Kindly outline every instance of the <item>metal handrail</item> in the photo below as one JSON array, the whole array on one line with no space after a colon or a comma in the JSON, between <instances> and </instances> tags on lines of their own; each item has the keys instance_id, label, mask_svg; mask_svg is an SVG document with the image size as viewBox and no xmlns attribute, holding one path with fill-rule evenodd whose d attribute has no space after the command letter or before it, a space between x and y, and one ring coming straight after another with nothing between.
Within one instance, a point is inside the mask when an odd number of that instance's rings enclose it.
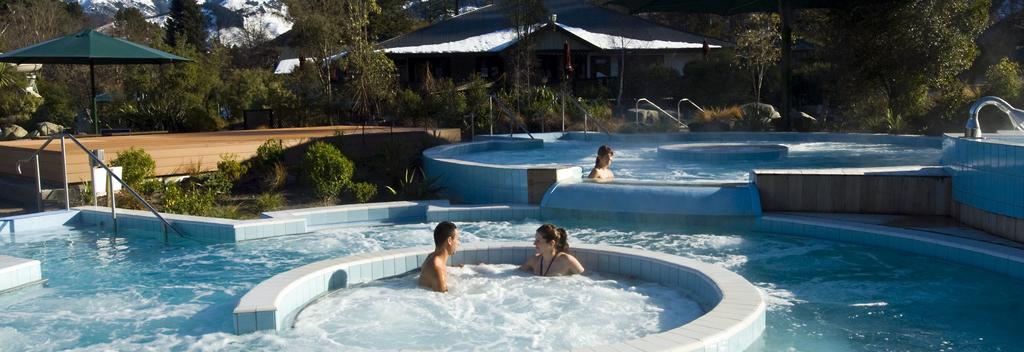
<instances>
[{"instance_id":1,"label":"metal handrail","mask_svg":"<svg viewBox=\"0 0 1024 352\"><path fill-rule=\"evenodd\" d=\"M563 93L561 94L563 101L567 100L572 102L584 115L584 135L586 136L589 131L589 113L583 105L579 101L568 95ZM604 132L610 139L611 137L610 131L604 126L601 124L600 120L595 119L595 125L597 126L598 132Z\"/></svg>"},{"instance_id":2,"label":"metal handrail","mask_svg":"<svg viewBox=\"0 0 1024 352\"><path fill-rule=\"evenodd\" d=\"M518 115L511 111L497 96L491 95L490 97L495 104L498 108L499 112L503 113L509 118L510 122L510 131L509 135L512 136L515 126L517 126L531 138L529 139L535 139L529 131L523 124L518 121Z\"/></svg>"},{"instance_id":3,"label":"metal handrail","mask_svg":"<svg viewBox=\"0 0 1024 352\"><path fill-rule=\"evenodd\" d=\"M37 211L43 212L41 178L41 173L39 163L39 153L47 147L52 141L54 137L52 135L45 143L27 158L16 162L16 169L18 174L22 174L21 165L23 163L34 160L35 164L36 180L36 195ZM70 208L66 201L66 208Z\"/></svg>"},{"instance_id":4,"label":"metal handrail","mask_svg":"<svg viewBox=\"0 0 1024 352\"><path fill-rule=\"evenodd\" d=\"M699 111L703 113L705 110L701 107L691 100L687 98L681 98L677 103L677 115L681 120L683 116L681 113L681 103L685 101L695 108Z\"/></svg>"},{"instance_id":5,"label":"metal handrail","mask_svg":"<svg viewBox=\"0 0 1024 352\"><path fill-rule=\"evenodd\" d=\"M121 177L117 175L101 160L72 135L65 132L54 133L32 156L24 160L19 160L16 166L19 173L21 173L20 164L34 158L36 160L37 180L37 191L41 192L41 179L39 174L38 155L52 140L59 136L61 139L61 151L64 161L63 167L64 181L65 205L66 209L70 210L69 190L67 184L67 175L66 152L64 139L69 138L79 147L83 150L88 157L107 172L108 180L112 178L122 185L133 196L145 207L155 215L164 225L165 240L168 227L181 237L186 237L181 232L172 225L149 203L130 186L123 181ZM111 199L111 210L112 214L114 231L117 232L116 215L116 204L113 199L114 195L111 191L108 195ZM112 188L112 184L108 182L108 186Z\"/></svg>"},{"instance_id":6,"label":"metal handrail","mask_svg":"<svg viewBox=\"0 0 1024 352\"><path fill-rule=\"evenodd\" d=\"M639 105L641 102L645 102L654 107L660 112L671 118L681 125L681 127L685 128L689 128L688 125L683 122L678 118L677 118L649 100L645 98L641 98L636 101L635 107L636 111L636 125L639 126L640 124L639 117L640 113L639 109Z\"/></svg>"}]
</instances>

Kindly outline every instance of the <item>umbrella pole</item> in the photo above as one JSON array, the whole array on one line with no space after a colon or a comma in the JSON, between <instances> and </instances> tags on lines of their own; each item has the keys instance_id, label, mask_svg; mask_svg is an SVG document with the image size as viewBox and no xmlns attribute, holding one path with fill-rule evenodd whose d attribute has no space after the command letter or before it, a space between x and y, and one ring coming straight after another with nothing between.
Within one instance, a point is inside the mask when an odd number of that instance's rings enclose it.
<instances>
[{"instance_id":1,"label":"umbrella pole","mask_svg":"<svg viewBox=\"0 0 1024 352\"><path fill-rule=\"evenodd\" d=\"M99 135L99 118L97 109L96 96L96 87L94 69L94 64L90 62L90 71L91 93L90 98L91 104L92 116L94 124L94 133Z\"/></svg>"},{"instance_id":2,"label":"umbrella pole","mask_svg":"<svg viewBox=\"0 0 1024 352\"><path fill-rule=\"evenodd\" d=\"M781 64L782 76L782 91L783 109L782 131L790 131L794 127L791 114L791 102L790 81L792 69L791 64L792 59L791 50L793 42L791 25L795 14L792 7L791 1L785 0L780 0L780 14L782 26Z\"/></svg>"}]
</instances>

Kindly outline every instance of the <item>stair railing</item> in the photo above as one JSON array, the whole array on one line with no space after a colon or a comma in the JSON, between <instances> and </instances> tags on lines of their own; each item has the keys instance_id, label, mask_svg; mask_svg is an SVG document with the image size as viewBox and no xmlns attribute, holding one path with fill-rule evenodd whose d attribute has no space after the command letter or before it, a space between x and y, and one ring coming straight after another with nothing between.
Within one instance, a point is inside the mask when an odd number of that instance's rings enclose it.
<instances>
[{"instance_id":1,"label":"stair railing","mask_svg":"<svg viewBox=\"0 0 1024 352\"><path fill-rule=\"evenodd\" d=\"M561 96L563 101L568 101L572 102L573 107L574 106L582 112L584 116L584 135L585 140L589 140L589 112L579 101L568 95L563 93ZM611 139L610 131L606 127L601 124L600 120L594 119L595 126L598 132L604 132L607 137Z\"/></svg>"},{"instance_id":2,"label":"stair railing","mask_svg":"<svg viewBox=\"0 0 1024 352\"><path fill-rule=\"evenodd\" d=\"M691 100L687 98L681 98L677 103L677 115L681 120L683 116L681 113L681 105L684 101L688 103L699 111L703 113L704 109Z\"/></svg>"},{"instance_id":3,"label":"stair railing","mask_svg":"<svg viewBox=\"0 0 1024 352\"><path fill-rule=\"evenodd\" d=\"M70 210L70 198L69 194L66 145L65 139L69 139L76 145L96 164L106 171L108 190L112 190L113 186L111 179L112 178L122 185L128 192L163 223L164 240L167 240L168 229L172 230L181 237L185 237L180 231L175 228L147 201L117 175L101 160L72 135L65 132L59 132L50 136L43 145L34 152L30 157L18 161L16 165L18 173L22 174L21 164L34 160L36 171L37 205L41 212L42 206L41 176L39 165L39 154L55 139L59 137L61 145L61 152L65 210ZM110 202L113 230L116 235L117 232L116 198L112 192L107 192Z\"/></svg>"},{"instance_id":4,"label":"stair railing","mask_svg":"<svg viewBox=\"0 0 1024 352\"><path fill-rule=\"evenodd\" d=\"M636 125L639 126L640 124L640 115L639 106L641 102L645 102L654 107L658 111L676 121L681 127L685 128L689 128L687 124L682 121L658 106L651 101L645 98L641 98L636 101L635 105L636 115Z\"/></svg>"},{"instance_id":5,"label":"stair railing","mask_svg":"<svg viewBox=\"0 0 1024 352\"><path fill-rule=\"evenodd\" d=\"M529 131L523 124L519 122L518 115L506 106L497 96L491 95L490 99L498 109L498 111L508 117L510 123L509 130L509 135L511 138L516 127L518 127L532 139L535 139Z\"/></svg>"}]
</instances>

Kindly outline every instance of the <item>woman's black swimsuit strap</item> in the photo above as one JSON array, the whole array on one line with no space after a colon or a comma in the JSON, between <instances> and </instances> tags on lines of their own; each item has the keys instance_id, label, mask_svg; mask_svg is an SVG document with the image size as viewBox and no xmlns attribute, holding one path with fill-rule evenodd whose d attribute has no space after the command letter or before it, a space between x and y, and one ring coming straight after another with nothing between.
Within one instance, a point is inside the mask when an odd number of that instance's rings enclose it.
<instances>
[{"instance_id":1,"label":"woman's black swimsuit strap","mask_svg":"<svg viewBox=\"0 0 1024 352\"><path fill-rule=\"evenodd\" d=\"M553 263L562 253L557 253L552 259L551 263L549 263L547 270L544 270L544 263L543 256L540 257L540 266L541 276L548 276L547 274L550 270Z\"/></svg>"}]
</instances>

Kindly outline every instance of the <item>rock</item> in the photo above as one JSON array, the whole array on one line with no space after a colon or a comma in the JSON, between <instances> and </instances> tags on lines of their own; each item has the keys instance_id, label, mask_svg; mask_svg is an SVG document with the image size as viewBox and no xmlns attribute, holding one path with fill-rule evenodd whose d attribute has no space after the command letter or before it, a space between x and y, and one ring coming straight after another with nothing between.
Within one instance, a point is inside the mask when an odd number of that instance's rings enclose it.
<instances>
[{"instance_id":1,"label":"rock","mask_svg":"<svg viewBox=\"0 0 1024 352\"><path fill-rule=\"evenodd\" d=\"M642 109L631 108L627 110L627 119L635 121L639 112L639 119L641 124L649 125L657 123L660 119L659 112L656 110L646 109Z\"/></svg>"},{"instance_id":2,"label":"rock","mask_svg":"<svg viewBox=\"0 0 1024 352\"><path fill-rule=\"evenodd\" d=\"M817 123L817 119L810 115L801 111L795 110L791 112L791 119L794 129L801 132L807 132L816 130Z\"/></svg>"},{"instance_id":3,"label":"rock","mask_svg":"<svg viewBox=\"0 0 1024 352\"><path fill-rule=\"evenodd\" d=\"M764 103L749 103L743 105L740 107L744 114L744 116L758 116L764 119L771 120L781 118L781 115L772 105Z\"/></svg>"},{"instance_id":4,"label":"rock","mask_svg":"<svg viewBox=\"0 0 1024 352\"><path fill-rule=\"evenodd\" d=\"M778 121L781 116L777 110L772 105L763 103L747 103L739 107L742 112L742 118L737 123L736 129L740 130L757 132L769 130L772 125L773 121Z\"/></svg>"},{"instance_id":5,"label":"rock","mask_svg":"<svg viewBox=\"0 0 1024 352\"><path fill-rule=\"evenodd\" d=\"M23 128L17 125L12 125L3 129L0 139L5 140L12 140L24 138L28 136L28 132Z\"/></svg>"},{"instance_id":6,"label":"rock","mask_svg":"<svg viewBox=\"0 0 1024 352\"><path fill-rule=\"evenodd\" d=\"M63 132L66 129L62 126L54 123L48 122L41 122L36 125L36 130L34 135L39 136L49 136L55 133Z\"/></svg>"}]
</instances>

